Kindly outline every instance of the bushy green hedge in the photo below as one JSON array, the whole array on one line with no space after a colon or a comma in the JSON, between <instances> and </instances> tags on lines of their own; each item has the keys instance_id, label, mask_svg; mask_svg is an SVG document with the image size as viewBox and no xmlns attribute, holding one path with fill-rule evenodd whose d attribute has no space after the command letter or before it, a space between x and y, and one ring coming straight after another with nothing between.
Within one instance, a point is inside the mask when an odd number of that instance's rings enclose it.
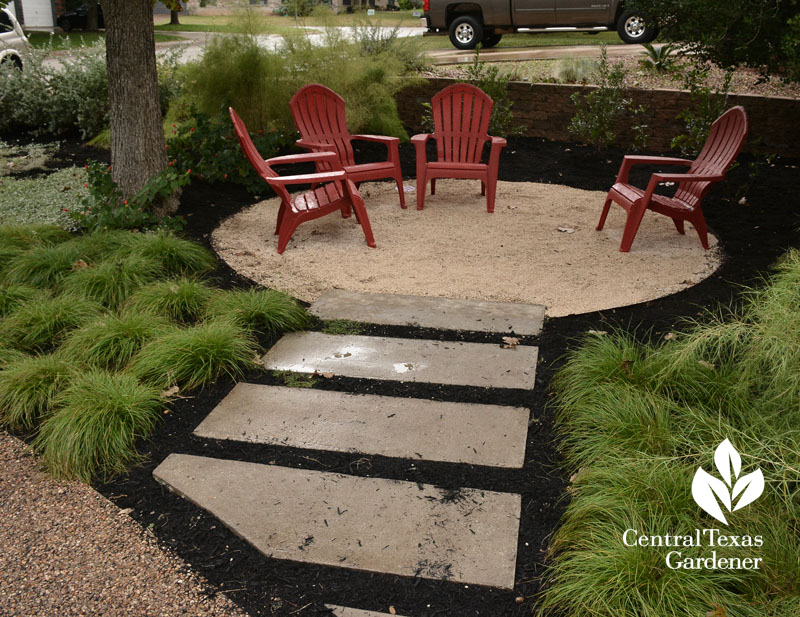
<instances>
[{"instance_id":1,"label":"bushy green hedge","mask_svg":"<svg viewBox=\"0 0 800 617\"><path fill-rule=\"evenodd\" d=\"M667 340L643 345L624 333L589 336L557 376L558 427L571 484L571 500L550 548L554 556L543 594L543 612L574 617L639 617L643 615L728 615L740 617L795 617L800 609L800 444L800 251L787 253L771 282L747 294L743 310L694 324L686 333L668 335ZM723 527L700 509L692 498L692 481L698 466L714 472L714 449L727 438L742 454L742 474L760 468L765 478L765 493L745 508L734 511L722 533L763 538L763 547L715 547L719 557L763 558L763 566L757 570L707 569L689 571L665 567L667 552L678 549L686 557L709 557L710 547L632 547L623 545L622 534L629 528L648 535L682 535L702 529Z\"/></svg>"},{"instance_id":2,"label":"bushy green hedge","mask_svg":"<svg viewBox=\"0 0 800 617\"><path fill-rule=\"evenodd\" d=\"M214 267L214 259L204 248L166 232L138 233L123 231L99 232L75 237L48 226L0 227L0 239L16 249L0 274L0 426L34 435L34 446L42 455L46 467L56 475L88 481L120 472L139 459L134 444L153 430L174 385L181 389L200 388L221 377L237 378L257 365L257 332L276 334L306 324L306 311L291 298L272 291L222 291L200 277Z\"/></svg>"}]
</instances>

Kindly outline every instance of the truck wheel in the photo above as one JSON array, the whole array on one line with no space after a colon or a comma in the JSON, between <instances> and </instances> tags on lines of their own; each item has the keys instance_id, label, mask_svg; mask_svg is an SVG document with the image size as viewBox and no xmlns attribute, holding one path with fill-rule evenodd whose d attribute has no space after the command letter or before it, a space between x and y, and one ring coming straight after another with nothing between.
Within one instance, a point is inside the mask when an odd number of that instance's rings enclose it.
<instances>
[{"instance_id":1,"label":"truck wheel","mask_svg":"<svg viewBox=\"0 0 800 617\"><path fill-rule=\"evenodd\" d=\"M620 37L625 43L634 44L640 44L647 43L653 40L657 33L657 29L654 25L650 25L646 19L639 13L627 10L621 13L617 22L617 30Z\"/></svg>"},{"instance_id":2,"label":"truck wheel","mask_svg":"<svg viewBox=\"0 0 800 617\"><path fill-rule=\"evenodd\" d=\"M483 28L480 22L474 17L470 15L462 15L452 21L449 28L449 37L451 42L457 49L468 50L474 49L483 37Z\"/></svg>"},{"instance_id":3,"label":"truck wheel","mask_svg":"<svg viewBox=\"0 0 800 617\"><path fill-rule=\"evenodd\" d=\"M491 48L496 46L500 41L503 35L499 34L490 34L492 35L487 35L483 38L482 43L482 48Z\"/></svg>"}]
</instances>

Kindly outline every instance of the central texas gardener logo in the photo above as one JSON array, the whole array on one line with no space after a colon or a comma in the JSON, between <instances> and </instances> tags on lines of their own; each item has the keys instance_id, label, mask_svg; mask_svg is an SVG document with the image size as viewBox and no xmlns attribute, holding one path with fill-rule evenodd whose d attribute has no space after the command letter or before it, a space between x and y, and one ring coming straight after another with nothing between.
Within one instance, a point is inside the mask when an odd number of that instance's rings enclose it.
<instances>
[{"instance_id":1,"label":"central texas gardener logo","mask_svg":"<svg viewBox=\"0 0 800 617\"><path fill-rule=\"evenodd\" d=\"M721 505L729 512L734 512L750 504L760 496L764 489L764 478L760 469L745 475L741 475L741 456L726 438L716 449L714 456L714 463L722 480L709 474L700 466L696 472L692 485L692 494L699 507L726 526L728 523Z\"/></svg>"}]
</instances>

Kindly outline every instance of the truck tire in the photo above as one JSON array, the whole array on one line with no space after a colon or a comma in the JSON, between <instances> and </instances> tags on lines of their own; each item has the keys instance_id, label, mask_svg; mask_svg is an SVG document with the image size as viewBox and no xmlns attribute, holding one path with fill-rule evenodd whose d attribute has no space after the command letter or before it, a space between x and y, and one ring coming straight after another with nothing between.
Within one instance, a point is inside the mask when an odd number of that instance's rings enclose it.
<instances>
[{"instance_id":1,"label":"truck tire","mask_svg":"<svg viewBox=\"0 0 800 617\"><path fill-rule=\"evenodd\" d=\"M657 28L649 23L640 13L628 10L624 10L620 15L617 21L617 30L620 37L625 43L634 44L642 44L647 43L653 40L657 33Z\"/></svg>"},{"instance_id":2,"label":"truck tire","mask_svg":"<svg viewBox=\"0 0 800 617\"><path fill-rule=\"evenodd\" d=\"M489 34L485 35L482 41L482 48L491 48L496 46L500 41L502 37L502 34Z\"/></svg>"},{"instance_id":3,"label":"truck tire","mask_svg":"<svg viewBox=\"0 0 800 617\"><path fill-rule=\"evenodd\" d=\"M457 49L468 50L474 49L483 38L483 28L479 20L475 17L471 15L461 15L453 20L449 27L449 37L451 42Z\"/></svg>"}]
</instances>

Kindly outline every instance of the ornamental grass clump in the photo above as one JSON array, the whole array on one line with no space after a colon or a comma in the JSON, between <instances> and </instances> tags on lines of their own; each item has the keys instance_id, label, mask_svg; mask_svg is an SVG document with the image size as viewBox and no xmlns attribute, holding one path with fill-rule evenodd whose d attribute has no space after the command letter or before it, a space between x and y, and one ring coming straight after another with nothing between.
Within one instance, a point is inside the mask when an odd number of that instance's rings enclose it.
<instances>
[{"instance_id":1,"label":"ornamental grass clump","mask_svg":"<svg viewBox=\"0 0 800 617\"><path fill-rule=\"evenodd\" d=\"M94 265L88 265L77 269L63 280L61 287L66 292L93 300L108 308L114 309L118 307L136 290L145 284L156 279L161 268L157 261L139 256L132 255L125 258L103 261Z\"/></svg>"},{"instance_id":2,"label":"ornamental grass clump","mask_svg":"<svg viewBox=\"0 0 800 617\"><path fill-rule=\"evenodd\" d=\"M204 248L196 243L179 238L167 231L161 231L150 233L131 234L131 243L120 250L132 255L136 255L159 262L164 272L170 275L178 275L182 276L202 274L214 269L215 263L213 256Z\"/></svg>"},{"instance_id":3,"label":"ornamental grass clump","mask_svg":"<svg viewBox=\"0 0 800 617\"><path fill-rule=\"evenodd\" d=\"M11 247L24 250L37 246L42 245L50 246L62 243L72 238L72 235L67 231L55 225L39 224L32 225L21 225L17 226L9 225L4 225L0 226L0 246L5 247Z\"/></svg>"},{"instance_id":4,"label":"ornamental grass clump","mask_svg":"<svg viewBox=\"0 0 800 617\"><path fill-rule=\"evenodd\" d=\"M147 313L181 323L191 323L195 321L204 313L209 302L217 292L214 288L199 280L188 278L178 278L154 282L142 287L133 294L125 305L126 310L136 312Z\"/></svg>"},{"instance_id":5,"label":"ornamental grass clump","mask_svg":"<svg viewBox=\"0 0 800 617\"><path fill-rule=\"evenodd\" d=\"M267 334L297 330L306 326L308 322L308 312L292 298L275 290L250 289L220 292L209 302L208 315L212 317L227 317L244 327Z\"/></svg>"},{"instance_id":6,"label":"ornamental grass clump","mask_svg":"<svg viewBox=\"0 0 800 617\"><path fill-rule=\"evenodd\" d=\"M5 316L23 304L32 300L37 297L47 297L46 292L35 288L22 285L0 285L0 317Z\"/></svg>"},{"instance_id":7,"label":"ornamental grass clump","mask_svg":"<svg viewBox=\"0 0 800 617\"><path fill-rule=\"evenodd\" d=\"M721 311L686 324L683 333L671 333L661 341L639 342L625 333L591 334L580 349L573 351L553 382L557 397L557 426L570 484L571 499L551 544L552 559L543 590L540 614L561 614L579 617L624 617L723 614L750 617L794 617L800 602L800 533L800 489L796 481L800 468L800 251L790 251L780 262L772 279L744 294L741 309ZM741 460L741 475L737 464L733 464L733 480L719 490L732 493L729 504L721 497L720 513L728 519L724 529L692 495L699 467L723 477L717 452L727 443ZM702 544L638 545L635 537L689 537L715 527L720 533L759 539L758 543L710 544L706 533ZM763 479L763 491L742 506L735 479L750 481L757 471ZM702 565L711 557L740 563L762 561L759 568Z\"/></svg>"},{"instance_id":8,"label":"ornamental grass clump","mask_svg":"<svg viewBox=\"0 0 800 617\"><path fill-rule=\"evenodd\" d=\"M3 346L2 340L0 343L0 371L4 370L16 362L29 357L27 354L15 349Z\"/></svg>"},{"instance_id":9,"label":"ornamental grass clump","mask_svg":"<svg viewBox=\"0 0 800 617\"><path fill-rule=\"evenodd\" d=\"M3 281L7 284L13 284L26 285L43 289L55 289L61 281L87 258L80 246L71 242L67 242L59 245L35 247L12 258L5 269Z\"/></svg>"},{"instance_id":10,"label":"ornamental grass clump","mask_svg":"<svg viewBox=\"0 0 800 617\"><path fill-rule=\"evenodd\" d=\"M46 469L55 476L89 482L97 478L104 479L122 472L141 459L135 448L137 440L147 437L155 427L161 414L162 406L158 390L152 386L141 384L134 376L123 373L111 373L96 368L75 377L70 384L56 399L57 409L42 425L33 447L41 453Z\"/></svg>"},{"instance_id":11,"label":"ornamental grass clump","mask_svg":"<svg viewBox=\"0 0 800 617\"><path fill-rule=\"evenodd\" d=\"M23 357L9 363L4 370L0 370L0 424L8 429L29 431L36 428L44 417L51 411L55 397L69 382L74 373L73 365L54 354L34 357ZM2 359L2 350L0 350L0 359Z\"/></svg>"},{"instance_id":12,"label":"ornamental grass clump","mask_svg":"<svg viewBox=\"0 0 800 617\"><path fill-rule=\"evenodd\" d=\"M229 320L218 319L207 321L195 326L174 331L145 345L132 361L130 371L144 381L162 388L175 384L188 389L203 386L222 377L239 379L245 371L254 367L257 357L257 345L243 328Z\"/></svg>"},{"instance_id":13,"label":"ornamental grass clump","mask_svg":"<svg viewBox=\"0 0 800 617\"><path fill-rule=\"evenodd\" d=\"M122 370L144 344L167 333L171 328L167 321L149 314L141 314L125 312L118 315L105 315L70 333L59 350L59 355L76 365L92 366L112 371Z\"/></svg>"},{"instance_id":14,"label":"ornamental grass clump","mask_svg":"<svg viewBox=\"0 0 800 617\"><path fill-rule=\"evenodd\" d=\"M0 338L9 341L18 349L26 351L38 350L46 351L59 344L65 334L97 318L102 312L102 306L83 297L69 294L64 294L56 297L37 297L14 310L0 322Z\"/></svg>"}]
</instances>

